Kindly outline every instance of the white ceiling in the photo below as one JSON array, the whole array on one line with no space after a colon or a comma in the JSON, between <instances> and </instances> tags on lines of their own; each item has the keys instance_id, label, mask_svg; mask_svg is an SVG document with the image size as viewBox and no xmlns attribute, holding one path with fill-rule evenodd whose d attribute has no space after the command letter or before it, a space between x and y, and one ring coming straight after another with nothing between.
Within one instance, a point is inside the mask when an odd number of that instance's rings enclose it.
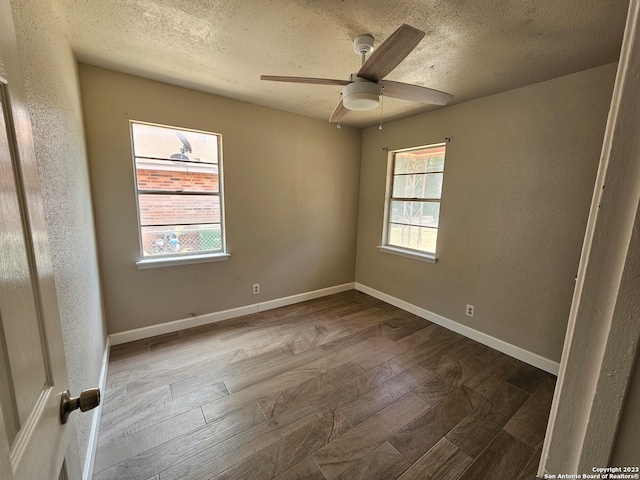
<instances>
[{"instance_id":1,"label":"white ceiling","mask_svg":"<svg viewBox=\"0 0 640 480\"><path fill-rule=\"evenodd\" d=\"M78 61L316 118L328 119L340 97L340 86L302 85L260 81L260 74L346 79L360 68L360 59L353 51L352 38L364 33L372 34L378 45L405 22L426 32L426 36L412 53L385 78L430 87L455 95L453 104L527 85L612 62L618 59L629 0L55 0L60 19ZM389 98L384 101L384 119L405 117L435 108ZM350 112L341 123L361 127L373 125L379 120L380 110L367 112Z\"/></svg>"}]
</instances>

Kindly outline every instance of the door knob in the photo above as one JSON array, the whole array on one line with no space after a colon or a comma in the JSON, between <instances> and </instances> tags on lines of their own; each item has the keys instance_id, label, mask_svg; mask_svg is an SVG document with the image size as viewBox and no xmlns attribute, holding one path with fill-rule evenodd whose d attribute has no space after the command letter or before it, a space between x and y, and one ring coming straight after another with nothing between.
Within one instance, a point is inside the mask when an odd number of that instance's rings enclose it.
<instances>
[{"instance_id":1,"label":"door knob","mask_svg":"<svg viewBox=\"0 0 640 480\"><path fill-rule=\"evenodd\" d=\"M100 404L100 388L90 388L82 391L79 397L74 398L70 397L70 391L68 390L62 393L60 408L60 413L61 423L66 424L68 417L71 412L79 408L83 412L93 409Z\"/></svg>"}]
</instances>

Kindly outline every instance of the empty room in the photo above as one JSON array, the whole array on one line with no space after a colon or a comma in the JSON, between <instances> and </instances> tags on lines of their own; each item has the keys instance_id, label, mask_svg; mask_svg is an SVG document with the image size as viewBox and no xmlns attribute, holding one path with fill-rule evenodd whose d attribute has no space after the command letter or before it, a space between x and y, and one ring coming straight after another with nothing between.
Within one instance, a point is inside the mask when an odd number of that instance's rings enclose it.
<instances>
[{"instance_id":1,"label":"empty room","mask_svg":"<svg viewBox=\"0 0 640 480\"><path fill-rule=\"evenodd\" d=\"M547 478L639 478L640 368L637 363L640 334L640 133L639 1L346 1L44 0L0 0L1 219L0 287L0 478L5 479L109 479L528 480Z\"/></svg>"}]
</instances>

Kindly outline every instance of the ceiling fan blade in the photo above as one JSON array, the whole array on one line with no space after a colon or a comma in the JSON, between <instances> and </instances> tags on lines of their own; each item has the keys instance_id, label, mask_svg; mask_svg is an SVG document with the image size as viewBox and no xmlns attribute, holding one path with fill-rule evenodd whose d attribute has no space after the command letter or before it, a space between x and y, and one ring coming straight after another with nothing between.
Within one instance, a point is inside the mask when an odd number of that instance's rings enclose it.
<instances>
[{"instance_id":1,"label":"ceiling fan blade","mask_svg":"<svg viewBox=\"0 0 640 480\"><path fill-rule=\"evenodd\" d=\"M326 79L320 78L298 77L286 76L276 76L262 75L261 80L284 82L309 84L332 85L345 86L351 83L351 81L347 80Z\"/></svg>"},{"instance_id":2,"label":"ceiling fan blade","mask_svg":"<svg viewBox=\"0 0 640 480\"><path fill-rule=\"evenodd\" d=\"M388 97L392 97L421 103L437 105L446 105L453 97L453 95L443 92L422 86L386 80L382 80L377 84L383 88L382 95Z\"/></svg>"},{"instance_id":3,"label":"ceiling fan blade","mask_svg":"<svg viewBox=\"0 0 640 480\"><path fill-rule=\"evenodd\" d=\"M406 24L403 24L388 38L377 48L373 52L358 72L357 76L376 82L382 79L401 63L408 54L415 48L425 35L425 32L417 29Z\"/></svg>"},{"instance_id":4,"label":"ceiling fan blade","mask_svg":"<svg viewBox=\"0 0 640 480\"><path fill-rule=\"evenodd\" d=\"M329 120L329 122L334 123L338 123L349 111L346 107L345 108L341 99L340 101L335 108Z\"/></svg>"}]
</instances>

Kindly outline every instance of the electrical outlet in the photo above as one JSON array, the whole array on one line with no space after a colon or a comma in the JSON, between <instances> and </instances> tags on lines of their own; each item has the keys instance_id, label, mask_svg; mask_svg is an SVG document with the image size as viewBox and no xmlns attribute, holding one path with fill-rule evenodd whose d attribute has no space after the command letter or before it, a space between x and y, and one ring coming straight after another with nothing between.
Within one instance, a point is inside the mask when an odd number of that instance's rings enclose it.
<instances>
[{"instance_id":1,"label":"electrical outlet","mask_svg":"<svg viewBox=\"0 0 640 480\"><path fill-rule=\"evenodd\" d=\"M252 293L255 295L260 293L260 284L258 283L254 284L253 283L252 289Z\"/></svg>"},{"instance_id":2,"label":"electrical outlet","mask_svg":"<svg viewBox=\"0 0 640 480\"><path fill-rule=\"evenodd\" d=\"M475 306L468 304L466 306L466 315L470 317L474 317Z\"/></svg>"}]
</instances>

